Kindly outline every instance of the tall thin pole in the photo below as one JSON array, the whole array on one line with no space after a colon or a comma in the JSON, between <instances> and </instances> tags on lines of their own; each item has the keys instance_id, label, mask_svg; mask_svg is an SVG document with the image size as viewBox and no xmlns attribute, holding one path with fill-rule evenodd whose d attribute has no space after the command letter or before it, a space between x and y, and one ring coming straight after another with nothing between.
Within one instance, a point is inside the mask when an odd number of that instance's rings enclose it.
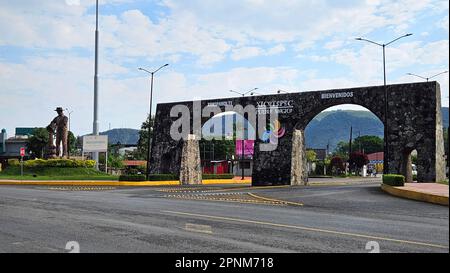
<instances>
[{"instance_id":1,"label":"tall thin pole","mask_svg":"<svg viewBox=\"0 0 450 273\"><path fill-rule=\"evenodd\" d=\"M352 152L352 127L351 125L350 132L349 147L349 158Z\"/></svg>"},{"instance_id":2,"label":"tall thin pole","mask_svg":"<svg viewBox=\"0 0 450 273\"><path fill-rule=\"evenodd\" d=\"M152 124L151 123L152 103L153 83L154 76L154 72L152 72L151 75L151 85L149 113L148 134L147 159L147 165L146 178L147 182L149 180L150 172L150 166L151 148L151 139L152 141L151 134L151 128Z\"/></svg>"},{"instance_id":3,"label":"tall thin pole","mask_svg":"<svg viewBox=\"0 0 450 273\"><path fill-rule=\"evenodd\" d=\"M385 49L386 45L384 44L382 45L383 51L383 65L384 81L384 85L386 85L386 69L385 54Z\"/></svg>"},{"instance_id":4,"label":"tall thin pole","mask_svg":"<svg viewBox=\"0 0 450 273\"><path fill-rule=\"evenodd\" d=\"M380 46L383 48L383 63L384 85L384 98L385 102L384 109L384 145L385 143L384 150L385 150L383 166L383 173L388 175L389 171L389 165L388 167L390 155L389 150L388 139L387 139L389 134L388 129L389 128L388 123L388 98L386 82L386 70L385 51L385 47L400 39L413 35L412 33L408 33L393 40L387 43L385 43L381 44L367 39L361 38L356 38L356 40L369 42L370 43Z\"/></svg>"},{"instance_id":5,"label":"tall thin pole","mask_svg":"<svg viewBox=\"0 0 450 273\"><path fill-rule=\"evenodd\" d=\"M388 94L386 82L386 69L385 62L386 64L385 57L385 49L386 45L384 44L382 45L383 49L383 61L384 81L384 97L385 101L384 106L384 136L385 150L386 154L384 155L383 168L383 173L388 175L389 171L389 160L390 156L388 140L388 128L389 130L388 121Z\"/></svg>"},{"instance_id":6,"label":"tall thin pole","mask_svg":"<svg viewBox=\"0 0 450 273\"><path fill-rule=\"evenodd\" d=\"M99 131L98 110L98 47L99 41L98 20L98 0L96 0L96 20L95 41L95 64L94 85L94 98L93 129L93 135L99 135ZM93 159L94 159L96 163L96 167L98 170L98 162L99 156L98 152L94 152L93 155Z\"/></svg>"}]
</instances>

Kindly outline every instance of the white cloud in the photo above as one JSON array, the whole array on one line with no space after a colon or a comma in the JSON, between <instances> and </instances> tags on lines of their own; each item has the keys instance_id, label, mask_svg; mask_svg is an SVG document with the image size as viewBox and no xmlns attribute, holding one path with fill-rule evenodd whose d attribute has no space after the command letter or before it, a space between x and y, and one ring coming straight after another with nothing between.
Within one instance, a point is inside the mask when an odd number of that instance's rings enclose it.
<instances>
[{"instance_id":1,"label":"white cloud","mask_svg":"<svg viewBox=\"0 0 450 273\"><path fill-rule=\"evenodd\" d=\"M284 45L280 44L277 45L273 47L268 50L267 50L266 54L269 55L276 55L286 51L286 49Z\"/></svg>"},{"instance_id":2,"label":"white cloud","mask_svg":"<svg viewBox=\"0 0 450 273\"><path fill-rule=\"evenodd\" d=\"M257 47L243 47L241 48L237 48L232 50L231 58L234 60L239 60L254 57L261 55L263 52L263 50Z\"/></svg>"},{"instance_id":3,"label":"white cloud","mask_svg":"<svg viewBox=\"0 0 450 273\"><path fill-rule=\"evenodd\" d=\"M445 30L446 30L447 34L449 31L449 17L447 14L447 16L443 18L443 19L436 23L437 27L439 27Z\"/></svg>"},{"instance_id":4,"label":"white cloud","mask_svg":"<svg viewBox=\"0 0 450 273\"><path fill-rule=\"evenodd\" d=\"M231 57L232 60L239 60L251 58L259 56L267 56L276 55L281 53L285 51L285 47L281 44L279 44L275 46L266 50L261 49L263 48L255 47L246 47L236 48L232 50Z\"/></svg>"},{"instance_id":5,"label":"white cloud","mask_svg":"<svg viewBox=\"0 0 450 273\"><path fill-rule=\"evenodd\" d=\"M344 45L344 42L340 40L335 41L327 42L324 46L325 49L332 50L340 48Z\"/></svg>"}]
</instances>

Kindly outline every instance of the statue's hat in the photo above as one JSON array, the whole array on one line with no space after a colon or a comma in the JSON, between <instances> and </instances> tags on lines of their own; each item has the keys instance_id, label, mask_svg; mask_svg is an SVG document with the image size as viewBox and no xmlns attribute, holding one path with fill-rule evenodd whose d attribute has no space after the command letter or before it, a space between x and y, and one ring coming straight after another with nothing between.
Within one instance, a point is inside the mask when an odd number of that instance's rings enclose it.
<instances>
[{"instance_id":1,"label":"statue's hat","mask_svg":"<svg viewBox=\"0 0 450 273\"><path fill-rule=\"evenodd\" d=\"M54 110L57 111L63 111L63 108L62 107L58 107Z\"/></svg>"}]
</instances>

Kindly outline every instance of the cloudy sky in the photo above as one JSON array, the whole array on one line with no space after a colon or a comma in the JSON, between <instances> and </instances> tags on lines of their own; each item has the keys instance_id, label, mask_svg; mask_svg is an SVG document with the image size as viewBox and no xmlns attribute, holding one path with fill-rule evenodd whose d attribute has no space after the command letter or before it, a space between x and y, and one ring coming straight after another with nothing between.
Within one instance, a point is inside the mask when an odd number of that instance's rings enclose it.
<instances>
[{"instance_id":1,"label":"cloudy sky","mask_svg":"<svg viewBox=\"0 0 450 273\"><path fill-rule=\"evenodd\" d=\"M422 81L405 73L413 73L427 77L448 69L449 49L449 1L435 0L276 0L102 0L100 4L100 109L100 131L118 127L139 128L148 113L149 89L149 77L137 69L141 66L153 70L166 63L171 64L159 72L155 78L154 103L163 102L233 96L228 90L246 91L258 86L260 93L270 94L279 89L290 91L306 91L383 84L382 53L381 47L353 39L359 36L383 43L407 33L415 34L394 43L387 48L387 83ZM54 107L59 106L73 110L71 128L77 136L92 132L95 8L95 0L0 0L0 127L7 129L9 136L14 135L14 127L45 127L55 114ZM448 107L449 79L448 73L434 78L441 83L443 105Z\"/></svg>"}]
</instances>

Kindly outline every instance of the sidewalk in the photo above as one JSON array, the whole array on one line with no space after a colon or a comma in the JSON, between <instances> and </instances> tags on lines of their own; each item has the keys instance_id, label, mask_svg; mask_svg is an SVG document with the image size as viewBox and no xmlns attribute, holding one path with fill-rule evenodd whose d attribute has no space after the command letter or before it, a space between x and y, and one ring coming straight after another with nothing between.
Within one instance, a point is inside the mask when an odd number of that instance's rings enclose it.
<instances>
[{"instance_id":1,"label":"sidewalk","mask_svg":"<svg viewBox=\"0 0 450 273\"><path fill-rule=\"evenodd\" d=\"M449 206L449 186L447 185L435 183L405 183L404 187L394 187L382 184L381 188L388 193L395 196L421 201L437 204Z\"/></svg>"}]
</instances>

